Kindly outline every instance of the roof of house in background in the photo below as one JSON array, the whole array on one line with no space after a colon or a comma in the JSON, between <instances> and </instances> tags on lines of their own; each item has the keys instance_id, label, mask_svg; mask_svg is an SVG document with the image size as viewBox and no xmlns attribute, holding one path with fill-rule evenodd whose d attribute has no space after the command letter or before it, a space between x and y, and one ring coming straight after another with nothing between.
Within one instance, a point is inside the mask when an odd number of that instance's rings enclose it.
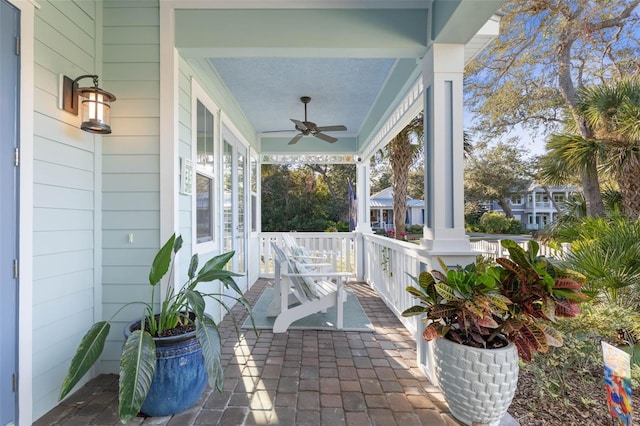
<instances>
[{"instance_id":1,"label":"roof of house in background","mask_svg":"<svg viewBox=\"0 0 640 426\"><path fill-rule=\"evenodd\" d=\"M370 207L373 208L389 208L389 209L393 207L393 191L392 187L388 187L370 196ZM408 207L415 208L422 208L424 205L424 201L415 199L407 195L407 203Z\"/></svg>"}]
</instances>

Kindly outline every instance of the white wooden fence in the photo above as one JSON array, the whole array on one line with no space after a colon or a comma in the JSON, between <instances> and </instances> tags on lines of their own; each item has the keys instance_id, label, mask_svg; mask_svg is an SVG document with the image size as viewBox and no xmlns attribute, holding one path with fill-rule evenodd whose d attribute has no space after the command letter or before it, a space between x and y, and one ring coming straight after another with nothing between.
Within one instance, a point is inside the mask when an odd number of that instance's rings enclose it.
<instances>
[{"instance_id":1,"label":"white wooden fence","mask_svg":"<svg viewBox=\"0 0 640 426\"><path fill-rule=\"evenodd\" d=\"M334 264L334 270L338 272L355 272L355 234L344 232L294 232L289 234L293 237L298 245L314 252L323 252L327 254L327 259L330 259ZM283 244L282 233L272 232L262 232L260 235L260 253L261 257L260 266L260 277L270 278L274 276L274 265L273 260L274 256L271 243L274 242L282 247Z\"/></svg>"},{"instance_id":2,"label":"white wooden fence","mask_svg":"<svg viewBox=\"0 0 640 426\"><path fill-rule=\"evenodd\" d=\"M485 257L493 259L500 257L509 257L509 253L507 249L503 248L499 240L481 240L479 241L471 242L471 247ZM560 248L554 248L546 245L540 244L538 255L553 259L564 260L570 251L570 243L562 243ZM516 243L525 250L528 250L529 241L521 241Z\"/></svg>"}]
</instances>

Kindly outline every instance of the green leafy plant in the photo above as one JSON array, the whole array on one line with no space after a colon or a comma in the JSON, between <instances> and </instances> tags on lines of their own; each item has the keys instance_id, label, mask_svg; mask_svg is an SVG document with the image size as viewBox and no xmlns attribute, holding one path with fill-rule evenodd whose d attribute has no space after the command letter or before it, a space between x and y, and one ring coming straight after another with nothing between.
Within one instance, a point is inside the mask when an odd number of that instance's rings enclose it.
<instances>
[{"instance_id":1,"label":"green leafy plant","mask_svg":"<svg viewBox=\"0 0 640 426\"><path fill-rule=\"evenodd\" d=\"M533 378L532 383L541 399L548 398L559 399L566 405L576 403L578 409L587 409L592 401L580 399L581 407L572 396L581 389L599 386L598 380L602 375L603 361L600 341L604 339L624 350L631 353L632 347L630 343L637 340L640 318L637 312L630 309L614 305L600 303L592 300L581 305L581 312L573 318L557 320L556 328L564 334L564 343L562 347L552 348L544 356L534 355L532 361L523 366L524 371L529 372ZM632 385L634 389L640 387L640 358L637 366L632 358ZM640 354L639 346L633 353Z\"/></svg>"},{"instance_id":2,"label":"green leafy plant","mask_svg":"<svg viewBox=\"0 0 640 426\"><path fill-rule=\"evenodd\" d=\"M168 272L170 284L175 256L182 247L183 239L174 233L157 253L153 261L149 275L149 283L152 288L151 302L134 301L123 306L108 320L95 323L83 337L72 360L60 393L60 399L64 398L100 357L113 320L125 307L136 304L144 305L144 312L139 329L132 332L124 344L120 366L119 395L119 417L124 424L138 413L149 391L156 364L156 351L153 337L162 337L167 335L195 331L201 347L210 386L222 392L223 372L221 361L221 339L215 322L205 314L205 297L221 305L232 317L238 331L235 317L230 308L224 301L225 297L242 304L249 310L249 304L232 277L240 275L223 269L234 255L233 251L213 257L198 270L198 256L194 253L189 264L186 282L176 290L169 284L164 298L159 305L157 300L158 285ZM203 293L197 289L198 283L220 280L225 287L234 291L237 296L215 293Z\"/></svg>"},{"instance_id":3,"label":"green leafy plant","mask_svg":"<svg viewBox=\"0 0 640 426\"><path fill-rule=\"evenodd\" d=\"M390 267L390 257L389 253L390 251L388 247L382 247L381 252L382 259L381 260L381 264L383 271L387 274L389 278L392 278L393 274Z\"/></svg>"},{"instance_id":4,"label":"green leafy plant","mask_svg":"<svg viewBox=\"0 0 640 426\"><path fill-rule=\"evenodd\" d=\"M502 214L497 212L487 212L480 218L479 223L481 227L485 232L492 233L500 233L505 232L509 229L510 225L509 219Z\"/></svg>"},{"instance_id":5,"label":"green leafy plant","mask_svg":"<svg viewBox=\"0 0 640 426\"><path fill-rule=\"evenodd\" d=\"M444 337L462 344L475 347L494 348L504 346L508 341L515 344L522 359L529 361L534 352L547 353L549 346L562 346L562 334L550 325L558 319L573 317L580 311L577 305L587 298L581 291L584 280L579 275L560 270L543 258L536 257L539 247L535 241L529 242L529 250L525 251L512 240L503 240L502 244L509 252L511 258L498 258L496 266L488 266L483 262L471 264L463 268L449 269L440 261L443 271L422 272L418 278L412 277L419 286L407 286L407 291L422 302L404 311L402 316L425 315L423 320L428 323L423 333L423 338L428 341L440 337Z\"/></svg>"},{"instance_id":6,"label":"green leafy plant","mask_svg":"<svg viewBox=\"0 0 640 426\"><path fill-rule=\"evenodd\" d=\"M499 347L505 345L504 340L495 339L498 333L494 334L499 325L495 318L494 312L503 314L507 312L509 300L497 292L498 272L495 268L481 269L475 264L468 265L464 268L448 269L441 261L442 272L435 270L430 273L425 271L420 274L418 278L412 277L419 287L409 286L406 290L421 301L422 305L416 305L404 311L403 316L426 314L424 321L432 320L423 331L423 338L428 341L438 337L445 337L462 344L477 347Z\"/></svg>"},{"instance_id":7,"label":"green leafy plant","mask_svg":"<svg viewBox=\"0 0 640 426\"><path fill-rule=\"evenodd\" d=\"M638 255L640 248L640 221L628 219L619 215L615 215L605 218L586 218L572 226L568 226L558 231L559 238L572 242L571 253L566 261L569 267L585 275L589 281L585 291L591 295L609 304L629 307L636 310L640 309L640 259Z\"/></svg>"},{"instance_id":8,"label":"green leafy plant","mask_svg":"<svg viewBox=\"0 0 640 426\"><path fill-rule=\"evenodd\" d=\"M603 364L599 341L589 338L580 337L572 332L562 330L564 334L564 342L562 347L551 348L545 355L535 354L530 362L522 367L533 375L533 382L541 398L560 398L567 406L571 401L570 394L581 387L593 387L601 376Z\"/></svg>"},{"instance_id":9,"label":"green leafy plant","mask_svg":"<svg viewBox=\"0 0 640 426\"><path fill-rule=\"evenodd\" d=\"M601 303L596 300L593 300L582 305L580 314L569 321L561 320L558 324L563 332L571 332L582 338L589 338L598 342L603 339L616 346L622 346L640 344L640 313L630 308L613 304L605 303Z\"/></svg>"}]
</instances>

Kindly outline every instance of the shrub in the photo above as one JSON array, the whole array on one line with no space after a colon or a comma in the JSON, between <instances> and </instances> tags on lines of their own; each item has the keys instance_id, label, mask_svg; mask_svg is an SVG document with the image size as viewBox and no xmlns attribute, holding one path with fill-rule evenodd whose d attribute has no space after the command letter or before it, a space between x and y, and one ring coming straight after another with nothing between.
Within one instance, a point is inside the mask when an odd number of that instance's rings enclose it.
<instances>
[{"instance_id":1,"label":"shrub","mask_svg":"<svg viewBox=\"0 0 640 426\"><path fill-rule=\"evenodd\" d=\"M559 325L564 332L571 333L585 337L590 337L599 340L604 339L615 345L621 345L629 342L633 344L640 342L640 314L628 308L612 304L607 304L592 302L582 304L582 312L571 321L559 321Z\"/></svg>"},{"instance_id":2,"label":"shrub","mask_svg":"<svg viewBox=\"0 0 640 426\"><path fill-rule=\"evenodd\" d=\"M524 230L521 222L513 218L509 218L509 227L506 232L506 233L511 234L520 234L524 232Z\"/></svg>"},{"instance_id":3,"label":"shrub","mask_svg":"<svg viewBox=\"0 0 640 426\"><path fill-rule=\"evenodd\" d=\"M406 227L406 231L410 234L417 234L422 233L423 229L423 225L410 225Z\"/></svg>"},{"instance_id":4,"label":"shrub","mask_svg":"<svg viewBox=\"0 0 640 426\"><path fill-rule=\"evenodd\" d=\"M627 219L620 216L605 218L585 218L577 226L564 228L558 232L561 237L572 242L571 253L567 260L569 267L587 276L587 285L585 290L595 297L605 300L610 304L623 305L636 310L640 307L640 262L638 254L640 250L640 221Z\"/></svg>"},{"instance_id":5,"label":"shrub","mask_svg":"<svg viewBox=\"0 0 640 426\"><path fill-rule=\"evenodd\" d=\"M480 231L480 219L487 211L487 207L483 206L476 202L465 202L464 209L465 227L470 231Z\"/></svg>"},{"instance_id":6,"label":"shrub","mask_svg":"<svg viewBox=\"0 0 640 426\"><path fill-rule=\"evenodd\" d=\"M551 348L547 354L535 354L530 363L520 365L522 369L531 373L535 379L533 382L537 389L537 394L541 397L561 398L564 402L568 402L572 386L568 379L570 374L574 379L571 383L575 383L576 376L583 382L588 382L588 386L599 386L598 378L602 377L603 362L600 347L600 342L592 339L580 338L571 333L564 333L564 346Z\"/></svg>"},{"instance_id":7,"label":"shrub","mask_svg":"<svg viewBox=\"0 0 640 426\"><path fill-rule=\"evenodd\" d=\"M559 320L556 324L556 328L564 334L564 346L550 349L546 355L536 354L530 363L522 366L524 370L533 374L538 395L555 398L560 398L566 402L570 401L570 394L573 389L571 383L576 387L576 380L580 381L587 386L598 386L602 373L603 363L600 340L605 340L626 350L629 346L621 337L620 330L625 329L637 334L640 324L640 318L638 314L629 309L613 305L589 302L581 304L581 312L575 317L569 320ZM637 389L640 385L640 365L633 364L631 373L632 381L632 388ZM569 374L574 379L568 380Z\"/></svg>"},{"instance_id":8,"label":"shrub","mask_svg":"<svg viewBox=\"0 0 640 426\"><path fill-rule=\"evenodd\" d=\"M327 221L325 227L325 232L348 232L350 231L348 222L341 222Z\"/></svg>"},{"instance_id":9,"label":"shrub","mask_svg":"<svg viewBox=\"0 0 640 426\"><path fill-rule=\"evenodd\" d=\"M507 231L510 226L509 219L502 214L497 212L488 212L483 215L480 219L479 223L481 227L485 232L492 233L502 233Z\"/></svg>"},{"instance_id":10,"label":"shrub","mask_svg":"<svg viewBox=\"0 0 640 426\"><path fill-rule=\"evenodd\" d=\"M632 388L635 389L640 389L640 365L632 365L631 374Z\"/></svg>"}]
</instances>

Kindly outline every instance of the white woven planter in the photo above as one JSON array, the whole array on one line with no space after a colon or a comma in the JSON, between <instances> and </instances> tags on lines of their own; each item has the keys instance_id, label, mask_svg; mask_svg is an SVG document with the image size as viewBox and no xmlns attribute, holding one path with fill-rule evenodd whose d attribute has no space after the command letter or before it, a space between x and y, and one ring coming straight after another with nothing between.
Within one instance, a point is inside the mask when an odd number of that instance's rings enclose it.
<instances>
[{"instance_id":1,"label":"white woven planter","mask_svg":"<svg viewBox=\"0 0 640 426\"><path fill-rule=\"evenodd\" d=\"M446 402L452 415L457 419L467 425L498 425L511 403L516 389L519 369L518 364L518 355L516 347L512 344L500 349L482 349L461 345L443 338L434 340L435 367L436 373Z\"/></svg>"}]
</instances>

